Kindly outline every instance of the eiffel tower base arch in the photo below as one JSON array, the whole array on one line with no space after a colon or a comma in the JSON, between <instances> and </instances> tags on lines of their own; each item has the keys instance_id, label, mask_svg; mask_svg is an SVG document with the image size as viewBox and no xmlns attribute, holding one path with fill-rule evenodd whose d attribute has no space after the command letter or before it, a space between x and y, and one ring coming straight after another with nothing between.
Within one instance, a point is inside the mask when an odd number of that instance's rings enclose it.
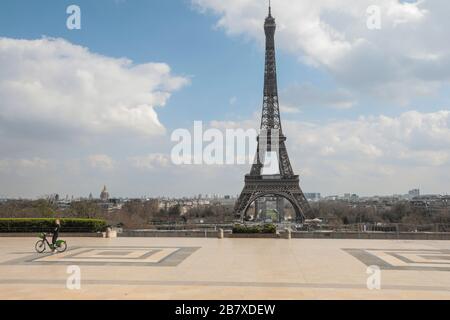
<instances>
[{"instance_id":1,"label":"eiffel tower base arch","mask_svg":"<svg viewBox=\"0 0 450 320\"><path fill-rule=\"evenodd\" d=\"M291 178L283 178L275 176L264 176L256 177L248 175L245 180L245 186L235 206L235 213L244 222L248 210L252 203L253 203L260 198L270 196L280 197L285 199L290 202L294 209L296 215L295 220L299 223L303 223L306 218L307 211L309 210L309 205L299 185L299 179L297 175Z\"/></svg>"}]
</instances>

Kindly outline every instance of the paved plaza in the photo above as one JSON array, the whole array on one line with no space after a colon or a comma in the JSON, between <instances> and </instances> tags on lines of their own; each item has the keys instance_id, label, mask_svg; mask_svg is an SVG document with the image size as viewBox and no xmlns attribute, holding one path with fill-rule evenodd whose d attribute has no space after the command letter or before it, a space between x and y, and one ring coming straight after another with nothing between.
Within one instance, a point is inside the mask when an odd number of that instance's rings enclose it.
<instances>
[{"instance_id":1,"label":"paved plaza","mask_svg":"<svg viewBox=\"0 0 450 320\"><path fill-rule=\"evenodd\" d=\"M341 240L277 239L220 239L168 238L122 238L112 239L90 238L68 238L69 249L63 254L35 254L34 249L35 238L0 238L0 299L238 299L450 299L450 241ZM69 266L79 266L81 273L81 288L76 290L67 289L68 270ZM369 266L379 266L381 289L368 290L367 285Z\"/></svg>"}]
</instances>

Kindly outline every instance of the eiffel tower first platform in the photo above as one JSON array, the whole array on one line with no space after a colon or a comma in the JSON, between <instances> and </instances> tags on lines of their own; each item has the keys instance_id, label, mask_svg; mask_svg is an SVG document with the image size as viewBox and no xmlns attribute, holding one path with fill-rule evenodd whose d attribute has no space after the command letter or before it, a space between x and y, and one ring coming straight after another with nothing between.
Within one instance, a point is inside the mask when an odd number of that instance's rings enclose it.
<instances>
[{"instance_id":1,"label":"eiffel tower first platform","mask_svg":"<svg viewBox=\"0 0 450 320\"><path fill-rule=\"evenodd\" d=\"M271 12L271 8L269 5L269 14L265 21L266 49L265 68L264 91L264 98L262 114L261 129L258 139L258 145L256 159L249 174L245 176L245 186L235 206L235 213L244 221L248 210L252 203L256 204L258 199L268 197L284 198L290 202L295 210L297 223L305 221L305 215L310 209L308 202L299 184L299 176L294 174L289 158L285 144L286 138L283 134L280 116L277 83L276 61L275 48L275 36L276 24ZM279 169L277 174L265 174L263 169L267 153L276 154Z\"/></svg>"}]
</instances>

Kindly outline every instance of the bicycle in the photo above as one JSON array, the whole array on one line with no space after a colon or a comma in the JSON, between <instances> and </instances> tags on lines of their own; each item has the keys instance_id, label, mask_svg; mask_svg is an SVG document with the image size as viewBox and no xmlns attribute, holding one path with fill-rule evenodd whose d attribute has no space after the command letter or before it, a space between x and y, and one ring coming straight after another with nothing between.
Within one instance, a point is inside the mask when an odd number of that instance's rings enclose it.
<instances>
[{"instance_id":1,"label":"bicycle","mask_svg":"<svg viewBox=\"0 0 450 320\"><path fill-rule=\"evenodd\" d=\"M42 253L46 250L47 246L52 250L55 249L60 253L66 252L67 248L67 244L65 240L57 240L55 246L52 244L48 242L46 233L42 233L37 236L42 240L37 241L35 245L35 249L37 253Z\"/></svg>"}]
</instances>

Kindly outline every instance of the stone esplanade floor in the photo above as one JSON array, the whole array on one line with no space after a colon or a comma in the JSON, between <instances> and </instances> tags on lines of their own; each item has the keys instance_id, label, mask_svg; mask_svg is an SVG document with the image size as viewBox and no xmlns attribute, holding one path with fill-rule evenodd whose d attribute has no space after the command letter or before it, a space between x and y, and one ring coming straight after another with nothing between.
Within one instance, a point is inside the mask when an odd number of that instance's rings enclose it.
<instances>
[{"instance_id":1,"label":"stone esplanade floor","mask_svg":"<svg viewBox=\"0 0 450 320\"><path fill-rule=\"evenodd\" d=\"M160 238L127 238L109 239L87 238L68 238L69 249L66 253L53 255L34 253L35 238L0 238L0 299L237 299L450 299L450 241L333 240L226 239ZM376 264L381 270L381 290L371 290L367 289L367 267ZM79 266L81 271L81 290L71 290L66 287L68 266Z\"/></svg>"}]
</instances>

